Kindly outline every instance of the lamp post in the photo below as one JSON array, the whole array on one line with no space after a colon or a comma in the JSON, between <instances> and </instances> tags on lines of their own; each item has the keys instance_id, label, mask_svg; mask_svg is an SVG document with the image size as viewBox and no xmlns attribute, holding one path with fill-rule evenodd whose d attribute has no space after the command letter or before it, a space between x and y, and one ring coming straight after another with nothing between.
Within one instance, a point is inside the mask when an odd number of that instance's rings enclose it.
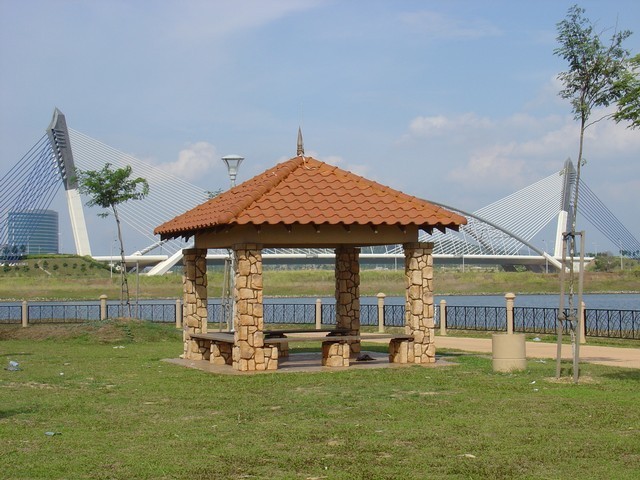
<instances>
[{"instance_id":1,"label":"lamp post","mask_svg":"<svg viewBox=\"0 0 640 480\"><path fill-rule=\"evenodd\" d=\"M621 239L618 239L619 243L620 262L620 270L623 271L623 255L622 244Z\"/></svg>"},{"instance_id":2,"label":"lamp post","mask_svg":"<svg viewBox=\"0 0 640 480\"><path fill-rule=\"evenodd\" d=\"M232 302L232 292L234 288L234 279L235 269L233 252L229 249L229 256L225 261L225 267L223 283L222 302L223 314L229 329L234 332L235 302ZM244 158L238 155L226 155L221 158L227 167L228 173L230 180L230 188L236 187L236 180L238 169Z\"/></svg>"},{"instance_id":3,"label":"lamp post","mask_svg":"<svg viewBox=\"0 0 640 480\"><path fill-rule=\"evenodd\" d=\"M226 165L230 179L230 184L232 188L236 186L235 182L239 166L243 162L244 158L238 155L227 155L221 158Z\"/></svg>"}]
</instances>

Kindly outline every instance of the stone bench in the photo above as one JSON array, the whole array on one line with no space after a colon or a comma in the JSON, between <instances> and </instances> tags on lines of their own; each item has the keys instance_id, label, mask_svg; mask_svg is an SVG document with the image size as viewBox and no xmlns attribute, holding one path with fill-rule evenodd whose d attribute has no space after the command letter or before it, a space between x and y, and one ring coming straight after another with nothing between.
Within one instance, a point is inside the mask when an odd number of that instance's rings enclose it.
<instances>
[{"instance_id":1,"label":"stone bench","mask_svg":"<svg viewBox=\"0 0 640 480\"><path fill-rule=\"evenodd\" d=\"M413 335L403 334L384 334L378 333L354 335L334 334L329 333L327 336L314 335L310 335L291 337L283 334L275 338L265 338L264 343L278 346L280 351L280 345L286 345L290 342L321 341L323 350L322 364L325 366L349 366L350 349L349 345L349 341L375 340L389 340L389 363L414 363L409 361L409 357L410 345L414 339Z\"/></svg>"},{"instance_id":2,"label":"stone bench","mask_svg":"<svg viewBox=\"0 0 640 480\"><path fill-rule=\"evenodd\" d=\"M332 334L331 333L324 335L310 335L291 337L284 335L274 338L264 338L265 345L273 345L279 347L286 345L287 346L286 355L288 355L288 342L305 342L322 341L322 365L330 367L344 367L349 366L350 352L349 341L357 341L361 337L357 335L352 335ZM279 355L282 350L279 348Z\"/></svg>"},{"instance_id":3,"label":"stone bench","mask_svg":"<svg viewBox=\"0 0 640 480\"><path fill-rule=\"evenodd\" d=\"M213 332L209 333L194 333L190 334L191 340L197 342L199 350L205 360L209 360L211 363L221 365L232 365L233 361L232 354L233 354L234 334L229 332Z\"/></svg>"},{"instance_id":4,"label":"stone bench","mask_svg":"<svg viewBox=\"0 0 640 480\"><path fill-rule=\"evenodd\" d=\"M279 338L288 338L287 334L303 334L326 333L327 336L334 335L346 335L351 331L346 328L328 327L311 329L307 328L293 329L285 329L267 330L263 331L265 340ZM277 342L278 351L279 357L288 357L289 353L288 342Z\"/></svg>"},{"instance_id":5,"label":"stone bench","mask_svg":"<svg viewBox=\"0 0 640 480\"><path fill-rule=\"evenodd\" d=\"M413 341L413 336L405 334L368 334L352 335L344 334L347 330L326 329L310 330L289 330L269 331L265 332L264 345L277 348L278 353L274 353L274 365L277 369L277 360L282 352L287 352L281 356L288 356L288 343L293 342L305 342L322 341L322 365L330 367L345 367L350 365L350 351L349 342L353 341L389 339L389 363L408 363L409 344ZM234 333L225 332L213 332L211 333L195 333L190 335L192 340L198 342L198 347L204 358L214 364L223 365L233 365L233 357ZM287 336L288 333L309 333L309 335ZM282 348L286 346L286 351Z\"/></svg>"}]
</instances>

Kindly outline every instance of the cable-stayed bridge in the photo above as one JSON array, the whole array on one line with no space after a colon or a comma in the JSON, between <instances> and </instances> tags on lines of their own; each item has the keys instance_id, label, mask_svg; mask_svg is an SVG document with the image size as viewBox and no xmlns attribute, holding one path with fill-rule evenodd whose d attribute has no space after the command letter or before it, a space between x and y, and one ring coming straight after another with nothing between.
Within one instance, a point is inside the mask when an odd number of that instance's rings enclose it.
<instances>
[{"instance_id":1,"label":"cable-stayed bridge","mask_svg":"<svg viewBox=\"0 0 640 480\"><path fill-rule=\"evenodd\" d=\"M47 210L62 188L65 193L76 254L92 255L91 243L85 221L83 204L74 175L74 170L99 170L107 163L117 167L131 165L134 176L146 178L150 186L149 196L142 200L119 205L119 211L123 222L125 239L132 231L147 239L148 246L126 256L128 265L152 266L150 274L164 273L180 260L181 250L189 245L181 241L160 242L153 234L154 227L205 201L211 193L161 169L115 149L67 126L64 116L57 108L45 134L0 180L0 254L6 260L30 252L29 244L42 228L40 212ZM457 232L422 234L420 241L434 241L434 259L438 263L499 264L507 268L522 264L531 268L549 265L559 268L562 249L562 233L566 230L572 207L572 194L577 176L570 161L566 161L562 169L508 196L474 212L466 212L450 205L442 205L465 216L469 222ZM640 243L624 226L584 182L580 181L580 203L579 217L587 221L629 257L640 258ZM312 263L333 261L333 251L321 249L274 249L263 251L264 261L274 263ZM397 246L363 247L361 253L362 260L380 264L398 262L403 258L402 247ZM555 224L555 243L548 253L533 245L532 241L540 232ZM208 257L211 262L221 262L229 255L226 250L210 250ZM97 260L117 262L119 257L93 255Z\"/></svg>"}]
</instances>

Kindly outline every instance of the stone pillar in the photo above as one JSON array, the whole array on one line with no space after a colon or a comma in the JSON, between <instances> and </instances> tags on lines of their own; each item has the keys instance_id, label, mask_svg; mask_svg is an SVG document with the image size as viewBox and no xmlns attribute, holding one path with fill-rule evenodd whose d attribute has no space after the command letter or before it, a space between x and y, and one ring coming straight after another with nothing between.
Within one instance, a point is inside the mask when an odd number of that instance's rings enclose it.
<instances>
[{"instance_id":1,"label":"stone pillar","mask_svg":"<svg viewBox=\"0 0 640 480\"><path fill-rule=\"evenodd\" d=\"M24 299L22 303L21 316L21 323L22 327L28 327L28 302Z\"/></svg>"},{"instance_id":2,"label":"stone pillar","mask_svg":"<svg viewBox=\"0 0 640 480\"><path fill-rule=\"evenodd\" d=\"M439 318L440 324L440 334L441 336L445 336L447 335L446 328L446 300L442 299L439 306L440 310L439 309L440 314Z\"/></svg>"},{"instance_id":3,"label":"stone pillar","mask_svg":"<svg viewBox=\"0 0 640 480\"><path fill-rule=\"evenodd\" d=\"M316 298L315 311L315 328L318 329L322 328L322 301L319 297L317 300Z\"/></svg>"},{"instance_id":4,"label":"stone pillar","mask_svg":"<svg viewBox=\"0 0 640 480\"><path fill-rule=\"evenodd\" d=\"M240 371L251 371L276 369L278 357L277 346L264 346L263 296L262 257L260 245L252 244L243 244L234 246L235 262L235 269L234 298L235 305L234 320L234 327L233 368Z\"/></svg>"},{"instance_id":5,"label":"stone pillar","mask_svg":"<svg viewBox=\"0 0 640 480\"><path fill-rule=\"evenodd\" d=\"M336 323L338 328L345 328L349 330L349 335L359 335L360 331L360 311L359 288L360 279L359 270L359 248L351 247L338 247L335 251L335 272L336 286L335 290L336 304ZM360 352L360 341L350 341L350 353L356 355Z\"/></svg>"},{"instance_id":6,"label":"stone pillar","mask_svg":"<svg viewBox=\"0 0 640 480\"><path fill-rule=\"evenodd\" d=\"M176 329L182 329L182 311L183 313L182 303L180 299L176 299L175 312L175 323Z\"/></svg>"},{"instance_id":7,"label":"stone pillar","mask_svg":"<svg viewBox=\"0 0 640 480\"><path fill-rule=\"evenodd\" d=\"M104 294L99 297L100 303L100 320L105 320L107 317L107 295Z\"/></svg>"},{"instance_id":8,"label":"stone pillar","mask_svg":"<svg viewBox=\"0 0 640 480\"><path fill-rule=\"evenodd\" d=\"M514 334L514 301L516 297L514 293L505 293L506 307L506 330L509 335Z\"/></svg>"},{"instance_id":9,"label":"stone pillar","mask_svg":"<svg viewBox=\"0 0 640 480\"><path fill-rule=\"evenodd\" d=\"M434 307L433 290L433 243L410 243L403 245L405 254L406 303L405 310L405 327L406 333L413 336L414 340L408 344L407 363L435 363Z\"/></svg>"},{"instance_id":10,"label":"stone pillar","mask_svg":"<svg viewBox=\"0 0 640 480\"><path fill-rule=\"evenodd\" d=\"M384 305L385 301L384 300L386 296L384 293L381 292L377 294L377 301L378 323L378 333L384 333L385 329Z\"/></svg>"},{"instance_id":11,"label":"stone pillar","mask_svg":"<svg viewBox=\"0 0 640 480\"><path fill-rule=\"evenodd\" d=\"M209 349L203 342L191 338L190 333L206 333L207 327L207 298L206 249L183 249L183 263L184 267L183 282L183 329L184 351L183 358L194 360L201 360L208 357Z\"/></svg>"}]
</instances>

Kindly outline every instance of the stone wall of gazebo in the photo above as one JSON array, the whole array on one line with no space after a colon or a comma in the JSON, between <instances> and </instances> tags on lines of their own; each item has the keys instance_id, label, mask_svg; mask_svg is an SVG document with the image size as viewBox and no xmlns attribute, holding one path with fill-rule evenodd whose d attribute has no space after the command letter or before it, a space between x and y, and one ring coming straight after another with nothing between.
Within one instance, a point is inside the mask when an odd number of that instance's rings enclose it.
<instances>
[{"instance_id":1,"label":"stone wall of gazebo","mask_svg":"<svg viewBox=\"0 0 640 480\"><path fill-rule=\"evenodd\" d=\"M262 246L258 244L234 245L235 260L234 307L234 343L232 347L191 338L191 334L207 332L207 300L206 249L184 249L184 274L183 281L184 297L183 326L184 350L183 357L192 360L209 360L231 364L236 371L274 370L278 368L278 347L264 345ZM432 243L408 243L403 245L405 254L405 332L413 337L412 341L403 340L391 343L389 347L390 361L398 363L415 363L422 364L435 362ZM360 311L359 288L360 281L359 248L344 246L336 248L336 327L349 329L349 334L356 335L360 333ZM361 345L357 341L346 348L324 356L348 365L348 356L359 354ZM211 349L225 349L220 352Z\"/></svg>"}]
</instances>

